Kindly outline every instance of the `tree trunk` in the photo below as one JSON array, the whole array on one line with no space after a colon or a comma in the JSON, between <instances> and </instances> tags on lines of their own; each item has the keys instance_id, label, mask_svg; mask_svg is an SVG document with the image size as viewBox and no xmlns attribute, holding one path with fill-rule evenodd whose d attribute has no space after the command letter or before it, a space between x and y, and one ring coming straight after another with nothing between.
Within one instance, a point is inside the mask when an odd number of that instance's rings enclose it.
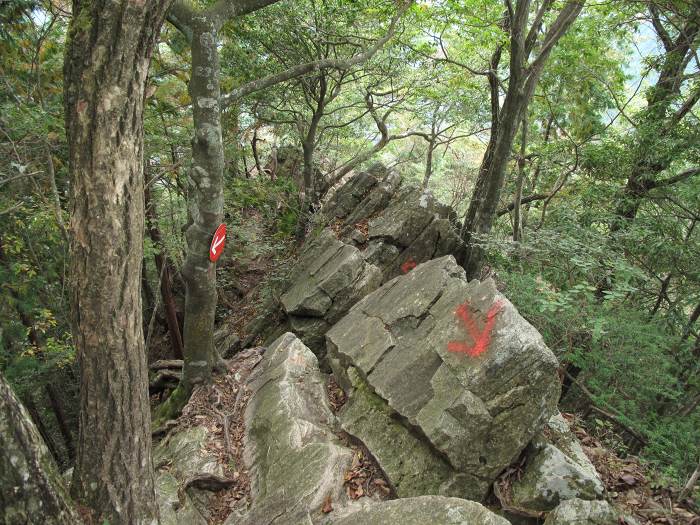
<instances>
[{"instance_id":1,"label":"tree trunk","mask_svg":"<svg viewBox=\"0 0 700 525\"><path fill-rule=\"evenodd\" d=\"M57 468L37 430L2 374L0 374L0 433L2 445L0 449L0 522L10 525L21 525L32 523L74 525L82 522L72 507L69 497Z\"/></svg>"},{"instance_id":2,"label":"tree trunk","mask_svg":"<svg viewBox=\"0 0 700 525\"><path fill-rule=\"evenodd\" d=\"M297 242L301 245L306 235L306 229L311 219L311 215L313 207L318 201L319 197L314 178L314 156L316 145L318 127L325 110L327 90L328 88L326 77L322 74L319 78L319 91L317 99L317 104L312 116L308 129L302 141L303 159L303 186L300 200L301 210L298 220L296 235Z\"/></svg>"},{"instance_id":3,"label":"tree trunk","mask_svg":"<svg viewBox=\"0 0 700 525\"><path fill-rule=\"evenodd\" d=\"M27 394L24 403L31 417L31 418L44 441L51 455L55 461L59 461L62 458L52 436L46 427L42 418L34 401L32 394Z\"/></svg>"},{"instance_id":4,"label":"tree trunk","mask_svg":"<svg viewBox=\"0 0 700 525\"><path fill-rule=\"evenodd\" d=\"M115 1L108 3L74 0L64 65L65 119L68 140L71 184L71 256L73 339L81 368L79 434L72 493L79 502L94 510L97 523L152 523L158 520L151 452L150 406L142 324L140 282L143 253L144 210L143 195L143 122L144 94L151 53L168 6L168 0Z\"/></svg>"},{"instance_id":5,"label":"tree trunk","mask_svg":"<svg viewBox=\"0 0 700 525\"><path fill-rule=\"evenodd\" d=\"M482 237L490 233L495 217L515 135L536 87L546 62L553 48L575 20L583 7L583 1L571 1L564 6L542 40L538 55L529 63L529 56L534 48L544 15L551 4L544 3L539 9L531 28L527 30L530 2L522 0L517 3L508 23L510 30L510 57L508 86L502 107L498 111L499 90L494 67L488 75L491 91L492 118L491 137L476 182L474 192L463 224L462 235L465 251L462 263L468 278L478 277L485 253L480 243ZM501 49L497 49L492 58L497 65Z\"/></svg>"},{"instance_id":6,"label":"tree trunk","mask_svg":"<svg viewBox=\"0 0 700 525\"><path fill-rule=\"evenodd\" d=\"M635 157L619 203L615 211L615 221L610 225L613 233L624 228L635 219L643 200L648 196L650 190L657 186L655 177L670 166L674 156L664 155L651 156L655 149L655 143L670 133L680 120L669 114L681 91L683 83L682 76L686 67L688 55L692 56L695 51L693 43L700 30L700 17L695 9L689 14L674 41L664 45L666 49L660 64L659 75L655 84L647 93L647 107L641 112L640 125L643 131L636 131L639 139L634 152Z\"/></svg>"},{"instance_id":7,"label":"tree trunk","mask_svg":"<svg viewBox=\"0 0 700 525\"><path fill-rule=\"evenodd\" d=\"M147 330L148 324L156 304L155 296L149 281L147 273L146 261L144 260L142 264L141 273L141 287L143 296L142 298L143 302L142 306L143 320L143 326L144 332Z\"/></svg>"},{"instance_id":8,"label":"tree trunk","mask_svg":"<svg viewBox=\"0 0 700 525\"><path fill-rule=\"evenodd\" d=\"M307 139L302 143L303 157L303 186L300 193L300 212L297 225L296 236L297 243L300 244L304 241L306 234L306 229L311 219L311 212L314 202L313 163L315 144L315 134L310 143Z\"/></svg>"},{"instance_id":9,"label":"tree trunk","mask_svg":"<svg viewBox=\"0 0 700 525\"><path fill-rule=\"evenodd\" d=\"M435 138L433 135L433 140L430 141L428 145L423 183L422 182L422 187L425 191L428 187L429 183L432 173L433 153L435 148Z\"/></svg>"},{"instance_id":10,"label":"tree trunk","mask_svg":"<svg viewBox=\"0 0 700 525\"><path fill-rule=\"evenodd\" d=\"M62 404L59 395L54 387L50 382L44 385L45 391L54 414L68 454L69 461L72 463L75 459L75 449L73 441L73 437L68 426Z\"/></svg>"},{"instance_id":11,"label":"tree trunk","mask_svg":"<svg viewBox=\"0 0 700 525\"><path fill-rule=\"evenodd\" d=\"M177 359L183 359L183 345L180 328L177 317L177 312L176 303L172 289L172 280L169 262L165 253L161 235L159 230L155 205L151 200L150 191L147 185L144 190L146 222L149 236L156 250L154 257L158 275L162 277L160 281L160 290L166 317L173 357Z\"/></svg>"},{"instance_id":12,"label":"tree trunk","mask_svg":"<svg viewBox=\"0 0 700 525\"><path fill-rule=\"evenodd\" d=\"M698 464L679 495L678 501L682 501L686 497L691 494L694 488L697 481L700 477L700 460Z\"/></svg>"},{"instance_id":13,"label":"tree trunk","mask_svg":"<svg viewBox=\"0 0 700 525\"><path fill-rule=\"evenodd\" d=\"M520 153L517 164L518 164L518 176L516 184L516 190L514 199L513 230L513 241L517 242L521 240L522 232L521 209L522 194L525 176L525 156L527 141L527 119L525 116L522 120L522 135Z\"/></svg>"},{"instance_id":14,"label":"tree trunk","mask_svg":"<svg viewBox=\"0 0 700 525\"><path fill-rule=\"evenodd\" d=\"M463 266L469 279L477 278L481 269L485 252L482 246L478 244L481 237L490 233L496 214L496 210L505 178L507 165L510 159L510 152L522 113L526 102L519 92L517 78L511 77L504 105L499 115L499 124L496 132L492 136L479 172L473 195L468 209L463 228L463 238L467 249Z\"/></svg>"},{"instance_id":15,"label":"tree trunk","mask_svg":"<svg viewBox=\"0 0 700 525\"><path fill-rule=\"evenodd\" d=\"M257 147L257 143L259 140L257 135L258 131L257 125L254 130L253 135L251 142L251 147L257 172L257 176L262 176L262 168Z\"/></svg>"},{"instance_id":16,"label":"tree trunk","mask_svg":"<svg viewBox=\"0 0 700 525\"><path fill-rule=\"evenodd\" d=\"M218 50L218 32L214 21L205 15L193 17L192 62L189 90L193 103L193 116L195 135L192 141L192 164L187 198L192 222L186 232L188 252L182 270L186 290L184 332L184 365L182 382L159 409L155 427L178 414L188 399L195 385L211 383L213 369L219 364L220 360L213 343L215 312L217 302L216 283L216 264L209 261L209 249L213 234L223 218L223 182L224 162L222 133L219 104L220 94L220 74Z\"/></svg>"}]
</instances>

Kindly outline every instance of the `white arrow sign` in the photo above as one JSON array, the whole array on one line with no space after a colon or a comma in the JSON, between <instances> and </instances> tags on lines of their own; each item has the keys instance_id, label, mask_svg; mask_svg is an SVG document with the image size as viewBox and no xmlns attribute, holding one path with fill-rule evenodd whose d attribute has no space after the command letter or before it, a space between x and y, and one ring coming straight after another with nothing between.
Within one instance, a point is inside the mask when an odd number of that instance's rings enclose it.
<instances>
[{"instance_id":1,"label":"white arrow sign","mask_svg":"<svg viewBox=\"0 0 700 525\"><path fill-rule=\"evenodd\" d=\"M212 244L211 249L212 252L215 256L217 253L216 248L217 248L224 242L225 238L225 236L220 237L222 238L215 238Z\"/></svg>"},{"instance_id":2,"label":"white arrow sign","mask_svg":"<svg viewBox=\"0 0 700 525\"><path fill-rule=\"evenodd\" d=\"M209 258L211 262L216 262L220 256L223 250L226 237L226 226L222 222L219 226L215 232L209 251Z\"/></svg>"}]
</instances>

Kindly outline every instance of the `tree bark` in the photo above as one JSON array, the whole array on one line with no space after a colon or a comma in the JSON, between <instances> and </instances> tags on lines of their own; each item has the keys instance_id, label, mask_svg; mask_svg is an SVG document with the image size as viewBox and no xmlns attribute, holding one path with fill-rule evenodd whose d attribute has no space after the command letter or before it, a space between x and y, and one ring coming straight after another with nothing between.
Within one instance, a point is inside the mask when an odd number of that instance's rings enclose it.
<instances>
[{"instance_id":1,"label":"tree bark","mask_svg":"<svg viewBox=\"0 0 700 525\"><path fill-rule=\"evenodd\" d=\"M182 10L181 15L192 32L191 51L192 64L189 91L193 104L194 136L192 140L192 165L190 170L187 198L191 222L186 231L187 253L182 270L186 290L183 338L184 350L184 363L182 380L176 389L159 409L155 423L156 427L179 413L196 385L211 383L213 370L221 362L213 343L214 320L217 301L216 284L216 263L209 261L209 248L214 232L223 219L223 187L224 159L220 107L220 71L218 49L218 26L214 18L203 13L195 16L193 11L180 3L175 5Z\"/></svg>"},{"instance_id":2,"label":"tree bark","mask_svg":"<svg viewBox=\"0 0 700 525\"><path fill-rule=\"evenodd\" d=\"M257 144L259 140L257 135L258 133L258 127L256 126L253 133L253 136L251 140L251 147L258 177L262 176L262 168L257 147Z\"/></svg>"},{"instance_id":3,"label":"tree bark","mask_svg":"<svg viewBox=\"0 0 700 525\"><path fill-rule=\"evenodd\" d=\"M182 270L186 291L183 335L184 355L183 377L177 388L159 408L154 423L156 427L178 414L184 406L195 386L211 382L214 369L223 363L213 344L213 333L217 300L216 285L216 264L208 259L209 248L214 232L223 219L224 156L222 135L219 48L219 30L226 21L260 9L280 0L219 0L205 10L196 10L188 1L176 0L168 14L168 19L185 37L191 45L191 66L189 88L193 111L194 136L192 140L192 164L189 174L187 198L191 222L186 230L187 254Z\"/></svg>"},{"instance_id":4,"label":"tree bark","mask_svg":"<svg viewBox=\"0 0 700 525\"><path fill-rule=\"evenodd\" d=\"M432 140L428 142L428 147L425 164L424 179L423 177L422 188L425 190L427 190L432 173L433 154L435 147L435 138L436 138L433 134L431 137Z\"/></svg>"},{"instance_id":5,"label":"tree bark","mask_svg":"<svg viewBox=\"0 0 700 525\"><path fill-rule=\"evenodd\" d=\"M525 176L525 154L527 142L527 117L525 116L522 120L521 132L522 134L520 152L517 163L518 167L518 176L516 184L516 190L514 200L513 229L513 241L517 242L521 240L522 233L521 212L521 205L523 188Z\"/></svg>"},{"instance_id":6,"label":"tree bark","mask_svg":"<svg viewBox=\"0 0 700 525\"><path fill-rule=\"evenodd\" d=\"M59 394L51 383L44 384L44 389L47 395L51 407L55 417L65 445L68 454L68 458L71 463L75 460L75 450L72 433L70 432Z\"/></svg>"},{"instance_id":7,"label":"tree bark","mask_svg":"<svg viewBox=\"0 0 700 525\"><path fill-rule=\"evenodd\" d=\"M29 523L40 523L50 525L73 525L83 522L74 510L57 468L37 430L2 374L0 374L0 435L2 443L0 450L0 522L10 525L23 525Z\"/></svg>"},{"instance_id":8,"label":"tree bark","mask_svg":"<svg viewBox=\"0 0 700 525\"><path fill-rule=\"evenodd\" d=\"M223 219L223 181L224 159L219 103L220 91L219 83L218 28L208 17L197 17L193 22L194 37L192 43L192 74L189 89L193 104L195 136L192 142L193 152L188 201L193 222L186 232L188 251L182 272L186 287L184 338L185 353L183 381L189 389L199 384L210 382L212 377L212 368L219 361L213 343L214 319L217 300L216 289L216 264L208 260L209 248L214 232Z\"/></svg>"},{"instance_id":9,"label":"tree bark","mask_svg":"<svg viewBox=\"0 0 700 525\"><path fill-rule=\"evenodd\" d=\"M55 461L59 461L62 458L52 436L46 427L42 418L34 401L32 394L27 394L24 403L39 433L43 439L51 455Z\"/></svg>"},{"instance_id":10,"label":"tree bark","mask_svg":"<svg viewBox=\"0 0 700 525\"><path fill-rule=\"evenodd\" d=\"M144 207L143 196L143 114L146 82L151 53L168 6L169 0L115 1L110 2L74 0L64 65L65 118L68 141L71 185L71 258L73 339L81 368L79 434L72 492L77 501L94 510L97 523L155 523L158 518L151 453L151 437L148 380L143 337L140 280L143 255Z\"/></svg>"},{"instance_id":11,"label":"tree bark","mask_svg":"<svg viewBox=\"0 0 700 525\"><path fill-rule=\"evenodd\" d=\"M317 142L317 136L319 124L324 114L326 106L330 99L334 98L335 94L328 92L328 82L325 74L321 72L318 78L318 91L316 99L316 107L313 112L308 128L302 140L303 162L303 186L300 199L301 211L298 220L296 235L296 240L300 245L306 236L306 228L310 221L313 205L317 202L319 197L314 176L314 155Z\"/></svg>"}]
</instances>

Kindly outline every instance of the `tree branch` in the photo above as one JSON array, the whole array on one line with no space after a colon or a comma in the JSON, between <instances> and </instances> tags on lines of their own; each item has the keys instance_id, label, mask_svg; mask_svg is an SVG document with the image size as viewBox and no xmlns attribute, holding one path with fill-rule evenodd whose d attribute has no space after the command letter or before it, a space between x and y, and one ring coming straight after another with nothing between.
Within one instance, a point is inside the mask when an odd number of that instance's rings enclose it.
<instances>
[{"instance_id":1,"label":"tree branch","mask_svg":"<svg viewBox=\"0 0 700 525\"><path fill-rule=\"evenodd\" d=\"M538 34L541 28L544 16L553 3L553 0L544 0L538 11L529 31L525 41L525 55L529 56L536 42Z\"/></svg>"},{"instance_id":2,"label":"tree branch","mask_svg":"<svg viewBox=\"0 0 700 525\"><path fill-rule=\"evenodd\" d=\"M370 59L392 38L395 33L397 22L412 2L406 2L392 19L387 32L385 36L376 41L374 45L347 59L323 59L294 66L286 70L245 84L222 96L220 103L223 110L234 102L252 93L282 82L305 75L314 71L319 71L323 69L331 69L346 70Z\"/></svg>"},{"instance_id":3,"label":"tree branch","mask_svg":"<svg viewBox=\"0 0 700 525\"><path fill-rule=\"evenodd\" d=\"M666 52L670 52L674 48L673 43L668 33L663 26L661 22L658 10L654 4L651 2L649 7L651 16L652 24L664 47Z\"/></svg>"},{"instance_id":4,"label":"tree branch","mask_svg":"<svg viewBox=\"0 0 700 525\"><path fill-rule=\"evenodd\" d=\"M523 198L520 201L522 205L542 200L549 198L551 194L536 193ZM497 215L499 217L507 214L515 208L515 203L511 202L505 207L497 211Z\"/></svg>"},{"instance_id":5,"label":"tree branch","mask_svg":"<svg viewBox=\"0 0 700 525\"><path fill-rule=\"evenodd\" d=\"M545 36L540 52L529 68L532 76L538 76L540 71L552 50L561 37L563 36L578 16L583 7L585 0L576 0L567 4L561 11Z\"/></svg>"},{"instance_id":6,"label":"tree branch","mask_svg":"<svg viewBox=\"0 0 700 525\"><path fill-rule=\"evenodd\" d=\"M190 3L186 0L175 0L166 14L166 19L177 29L183 34L189 43L191 43L193 38L192 20L196 13Z\"/></svg>"},{"instance_id":7,"label":"tree branch","mask_svg":"<svg viewBox=\"0 0 700 525\"><path fill-rule=\"evenodd\" d=\"M649 190L654 189L660 187L667 186L683 181L696 175L700 174L700 167L695 167L686 170L672 177L665 179L657 181L653 181L649 183Z\"/></svg>"},{"instance_id":8,"label":"tree branch","mask_svg":"<svg viewBox=\"0 0 700 525\"><path fill-rule=\"evenodd\" d=\"M213 17L218 27L220 27L229 20L254 12L267 6L278 2L280 0L218 0L215 4L205 11L206 15Z\"/></svg>"}]
</instances>

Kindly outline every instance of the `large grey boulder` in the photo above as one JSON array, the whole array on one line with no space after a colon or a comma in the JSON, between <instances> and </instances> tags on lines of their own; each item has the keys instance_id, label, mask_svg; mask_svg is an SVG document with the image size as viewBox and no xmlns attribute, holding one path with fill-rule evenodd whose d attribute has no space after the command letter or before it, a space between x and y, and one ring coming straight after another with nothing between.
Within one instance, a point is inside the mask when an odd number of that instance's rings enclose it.
<instances>
[{"instance_id":1,"label":"large grey boulder","mask_svg":"<svg viewBox=\"0 0 700 525\"><path fill-rule=\"evenodd\" d=\"M496 288L492 280L467 282L463 270L450 255L420 265L406 275L395 278L361 300L326 335L330 364L341 385L349 391L349 400L340 417L342 427L366 443L397 440L394 447L369 448L402 497L426 494L459 495L481 501L499 473L515 459L555 411L560 388L556 373L557 361L536 330L520 316L515 308ZM368 403L366 394L354 395L359 378L374 397L370 401L385 407L389 417L407 430L405 440L381 436L399 428L374 425L362 420L356 405ZM487 315L497 302L501 309L490 316L490 342L478 357L448 350L448 344L458 342L467 347L475 345L464 323L456 317L456 310L463 304L479 333L484 329ZM430 458L432 483L402 485L407 469L402 461L406 441L411 441L415 449L422 448Z\"/></svg>"},{"instance_id":2,"label":"large grey boulder","mask_svg":"<svg viewBox=\"0 0 700 525\"><path fill-rule=\"evenodd\" d=\"M334 525L465 525L509 525L507 520L493 513L478 503L462 499L436 496L423 496L419 497L388 501L373 505L364 510L358 511L338 520L333 521Z\"/></svg>"},{"instance_id":3,"label":"large grey boulder","mask_svg":"<svg viewBox=\"0 0 700 525\"><path fill-rule=\"evenodd\" d=\"M512 482L510 506L531 511L548 511L554 509L561 501L577 498L585 500L602 499L604 491L604 486L593 465L584 452L577 438L570 430L568 424L558 412L548 422L544 430L532 441L528 462L522 475L519 479Z\"/></svg>"},{"instance_id":4,"label":"large grey boulder","mask_svg":"<svg viewBox=\"0 0 700 525\"><path fill-rule=\"evenodd\" d=\"M264 525L272 523L305 523L319 516L326 497L339 507L346 498L343 488L344 476L351 463L352 451L340 444L330 428L333 416L328 404L322 375L319 370L316 356L293 334L287 333L275 341L268 349L258 367L259 373L250 383L253 393L246 409L246 447L245 458L252 478L251 493L253 502L250 510L243 518L234 520L236 524Z\"/></svg>"},{"instance_id":5,"label":"large grey boulder","mask_svg":"<svg viewBox=\"0 0 700 525\"><path fill-rule=\"evenodd\" d=\"M619 523L618 514L607 501L590 501L578 499L571 499L562 502L558 507L547 516L544 525L616 525Z\"/></svg>"}]
</instances>

